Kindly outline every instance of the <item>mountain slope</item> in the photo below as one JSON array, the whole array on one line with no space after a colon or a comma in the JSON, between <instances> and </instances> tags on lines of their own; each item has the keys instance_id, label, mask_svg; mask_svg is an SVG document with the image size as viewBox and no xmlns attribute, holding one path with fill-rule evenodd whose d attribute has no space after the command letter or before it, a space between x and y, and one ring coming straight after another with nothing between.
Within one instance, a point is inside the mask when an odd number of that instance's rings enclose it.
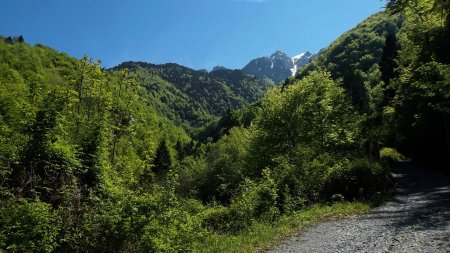
<instances>
[{"instance_id":1,"label":"mountain slope","mask_svg":"<svg viewBox=\"0 0 450 253\"><path fill-rule=\"evenodd\" d=\"M331 73L334 78L342 77L351 69L360 69L364 72L369 71L372 66L380 61L382 56L383 50L385 43L386 36L390 34L396 35L403 24L403 18L399 15L391 16L384 12L380 12L368 18L354 28L340 36L338 39L333 42L318 55L317 59L313 60L311 64L306 65L300 69L295 78L300 79L313 69L322 68L326 68Z\"/></svg>"},{"instance_id":2,"label":"mountain slope","mask_svg":"<svg viewBox=\"0 0 450 253\"><path fill-rule=\"evenodd\" d=\"M371 16L351 30L345 33L325 49L321 51L315 60L299 69L294 78L287 80L285 84L289 84L296 80L300 80L314 70L321 69L329 71L334 79L342 83L343 87L351 94L354 105L361 111L366 112L376 106L376 103L381 103L374 97L380 95L377 88L386 73L384 69L380 68L384 51L387 46L386 42L388 37L392 39L391 45L394 49L393 54L396 50L395 48L398 43L396 38L399 31L402 26L403 20L401 15L390 16L385 12L381 12Z\"/></svg>"},{"instance_id":3,"label":"mountain slope","mask_svg":"<svg viewBox=\"0 0 450 253\"><path fill-rule=\"evenodd\" d=\"M114 68L116 70L127 68L136 74L141 86L145 87L156 99L161 101L158 107L160 111L165 111L169 116L173 120L196 127L203 125L213 118L219 116L224 115L228 109L233 109L242 107L251 103L263 96L272 83L248 74L240 70L232 70L220 68L210 72L200 71L195 70L173 63L159 65L140 62L125 62Z\"/></svg>"},{"instance_id":4,"label":"mountain slope","mask_svg":"<svg viewBox=\"0 0 450 253\"><path fill-rule=\"evenodd\" d=\"M249 62L242 70L248 73L252 74L261 78L269 79L276 83L283 81L287 78L294 75L296 73L297 69L310 62L315 56L313 53L307 52L300 54L291 58L284 53L285 52L277 51L269 57L263 57L255 59Z\"/></svg>"}]
</instances>

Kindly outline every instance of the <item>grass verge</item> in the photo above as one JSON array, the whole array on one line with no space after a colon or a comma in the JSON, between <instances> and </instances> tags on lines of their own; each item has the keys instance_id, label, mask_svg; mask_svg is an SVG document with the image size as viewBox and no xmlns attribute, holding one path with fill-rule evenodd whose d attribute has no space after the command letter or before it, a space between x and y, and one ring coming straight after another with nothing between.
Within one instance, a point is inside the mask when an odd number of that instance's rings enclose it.
<instances>
[{"instance_id":1,"label":"grass verge","mask_svg":"<svg viewBox=\"0 0 450 253\"><path fill-rule=\"evenodd\" d=\"M289 236L299 232L309 225L328 219L336 219L346 217L353 214L359 214L368 211L371 207L370 203L356 202L342 202L331 205L319 204L314 205L307 209L297 212L293 214L284 216L272 223L256 223L248 230L236 235L210 234L203 242L194 244L194 252L263 252L273 247L278 244L284 239Z\"/></svg>"}]
</instances>

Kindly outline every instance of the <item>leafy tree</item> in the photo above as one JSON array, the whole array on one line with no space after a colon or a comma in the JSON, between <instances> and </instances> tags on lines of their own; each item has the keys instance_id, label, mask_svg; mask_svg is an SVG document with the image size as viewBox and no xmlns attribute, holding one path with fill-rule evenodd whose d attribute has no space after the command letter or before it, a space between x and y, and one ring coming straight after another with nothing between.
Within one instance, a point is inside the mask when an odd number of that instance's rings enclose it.
<instances>
[{"instance_id":1,"label":"leafy tree","mask_svg":"<svg viewBox=\"0 0 450 253\"><path fill-rule=\"evenodd\" d=\"M200 198L206 202L210 201L214 199L223 203L230 203L232 197L242 182L245 174L246 158L248 150L250 134L247 129L239 128L232 128L229 134L220 139L210 152L207 152L206 159L208 170L204 172L200 177L199 192Z\"/></svg>"},{"instance_id":2,"label":"leafy tree","mask_svg":"<svg viewBox=\"0 0 450 253\"><path fill-rule=\"evenodd\" d=\"M186 154L185 146L181 140L179 140L176 142L175 149L177 152L177 156L178 160L182 161L185 158Z\"/></svg>"},{"instance_id":3,"label":"leafy tree","mask_svg":"<svg viewBox=\"0 0 450 253\"><path fill-rule=\"evenodd\" d=\"M352 145L358 137L358 118L353 110L343 89L336 85L331 78L329 73L321 71L313 71L310 75L282 90L277 88L270 91L262 102L262 110L256 121L255 127L256 137L253 145L255 161L260 169L271 163L270 160L280 154L288 153L299 146L310 146L325 150L337 150L343 146Z\"/></svg>"}]
</instances>

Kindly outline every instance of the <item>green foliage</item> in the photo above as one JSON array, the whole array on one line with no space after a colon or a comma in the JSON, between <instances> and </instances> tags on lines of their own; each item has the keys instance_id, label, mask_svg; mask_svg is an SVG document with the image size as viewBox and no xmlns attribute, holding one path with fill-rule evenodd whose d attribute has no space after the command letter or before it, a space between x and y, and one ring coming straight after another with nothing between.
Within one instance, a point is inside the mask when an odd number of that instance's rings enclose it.
<instances>
[{"instance_id":1,"label":"green foliage","mask_svg":"<svg viewBox=\"0 0 450 253\"><path fill-rule=\"evenodd\" d=\"M242 220L231 212L230 208L222 206L213 206L208 208L201 214L202 218L202 226L211 231L215 231L220 233L223 232L228 232L241 231L243 226L248 226L248 224L243 223Z\"/></svg>"},{"instance_id":2,"label":"green foliage","mask_svg":"<svg viewBox=\"0 0 450 253\"><path fill-rule=\"evenodd\" d=\"M317 150L306 147L297 147L296 149L285 155L280 156L275 159L276 165L273 170L280 194L280 198L277 204L286 212L290 212L301 209L308 205L322 200L323 190L326 173L330 167L334 166L334 164L339 157L335 154L325 152L321 153Z\"/></svg>"},{"instance_id":3,"label":"green foliage","mask_svg":"<svg viewBox=\"0 0 450 253\"><path fill-rule=\"evenodd\" d=\"M392 84L394 91L392 103L393 113L389 123L396 127L390 133L391 138L395 140L397 146L402 153L419 161L433 163L437 165L448 164L448 158L450 153L449 124L448 120L449 108L448 102L449 98L450 48L447 42L450 37L450 7L447 2L438 0L428 1L390 1L388 6L392 11L405 13L406 19L399 37L401 49L398 59L398 67L399 77L393 80Z\"/></svg>"},{"instance_id":4,"label":"green foliage","mask_svg":"<svg viewBox=\"0 0 450 253\"><path fill-rule=\"evenodd\" d=\"M361 114L365 114L363 122L363 144L367 156L377 159L379 149L384 145L395 146L403 153L419 162L433 163L441 166L448 163L450 146L448 98L448 78L450 58L450 48L447 42L450 38L450 6L446 1L434 0L414 1L388 1L388 11L375 14L339 38L323 51L316 60L300 69L296 76L285 83L287 86L308 75L311 71L319 69L329 71L333 79L342 86L351 97L353 104ZM387 116L384 112L392 112Z\"/></svg>"},{"instance_id":5,"label":"green foliage","mask_svg":"<svg viewBox=\"0 0 450 253\"><path fill-rule=\"evenodd\" d=\"M68 251L118 252L174 252L190 250L191 241L198 240L203 231L200 227L200 219L195 215L203 209L197 201L179 200L175 194L176 175L170 175L168 181L168 187L155 186L146 192L123 191L108 198L92 195L82 207L81 223L73 229L68 231L63 239L65 243L60 246Z\"/></svg>"},{"instance_id":6,"label":"green foliage","mask_svg":"<svg viewBox=\"0 0 450 253\"><path fill-rule=\"evenodd\" d=\"M404 18L400 15L391 16L385 12L380 12L370 17L352 29L341 36L328 47L320 53L319 57L310 64L306 65L297 72L295 79L290 80L287 84L291 83L296 79L301 79L309 74L313 70L320 69L328 71L333 79L340 83L351 96L353 104L359 111L365 113L372 112L375 108L369 106L373 101L371 95L371 90L378 86L383 86L382 81L386 81L389 75L388 72L392 70L392 57L395 57L395 41L392 40L402 26ZM377 74L381 70L381 75Z\"/></svg>"},{"instance_id":7,"label":"green foliage","mask_svg":"<svg viewBox=\"0 0 450 253\"><path fill-rule=\"evenodd\" d=\"M389 161L390 162L399 162L405 160L405 157L394 148L385 147L381 149L380 150L380 159Z\"/></svg>"},{"instance_id":8,"label":"green foliage","mask_svg":"<svg viewBox=\"0 0 450 253\"><path fill-rule=\"evenodd\" d=\"M52 210L51 206L38 200L32 201L23 200L15 201L10 200L6 202L1 203L0 210L0 251L5 249L5 252L54 252L58 244L58 237L61 223L57 213Z\"/></svg>"},{"instance_id":9,"label":"green foliage","mask_svg":"<svg viewBox=\"0 0 450 253\"><path fill-rule=\"evenodd\" d=\"M256 184L250 181L247 181L243 184L240 195L237 199L238 200L237 205L247 206L250 205L253 216L260 220L265 221L273 221L277 218L279 214L279 210L276 206L278 197L278 191L277 186L275 181L272 177L269 170L263 170L263 178Z\"/></svg>"},{"instance_id":10,"label":"green foliage","mask_svg":"<svg viewBox=\"0 0 450 253\"><path fill-rule=\"evenodd\" d=\"M73 150L68 150L57 140L56 129L58 122L57 118L58 114L62 109L62 104L67 100L54 92L52 92L44 99L42 108L36 114L36 119L30 123L30 139L21 153L18 162L12 168L10 179L12 185L18 193L24 196L31 197L33 192L37 192L41 198L51 203L59 202L59 191L77 170L78 162L73 156Z\"/></svg>"},{"instance_id":11,"label":"green foliage","mask_svg":"<svg viewBox=\"0 0 450 253\"><path fill-rule=\"evenodd\" d=\"M239 128L232 128L229 135L223 137L206 156L206 161L208 170L203 172L199 177L198 181L199 189L198 191L199 197L205 201L209 201L214 199L227 204L235 193L238 187L243 181L244 175L245 161L248 150L250 133L247 129Z\"/></svg>"},{"instance_id":12,"label":"green foliage","mask_svg":"<svg viewBox=\"0 0 450 253\"><path fill-rule=\"evenodd\" d=\"M155 157L153 161L153 165L154 165L153 169L156 174L161 175L168 173L172 167L172 160L171 155L169 149L165 140L162 140L157 148Z\"/></svg>"},{"instance_id":13,"label":"green foliage","mask_svg":"<svg viewBox=\"0 0 450 253\"><path fill-rule=\"evenodd\" d=\"M264 176L258 183L251 180L245 180L239 188L239 192L232 202L229 207L218 206L214 206L205 210L202 214L203 218L203 226L210 230L220 233L227 233L238 234L251 227L255 220L269 222L273 221L279 216L280 212L276 206L276 202L278 197L277 188L275 182L271 177L270 173L268 170L264 172Z\"/></svg>"},{"instance_id":14,"label":"green foliage","mask_svg":"<svg viewBox=\"0 0 450 253\"><path fill-rule=\"evenodd\" d=\"M140 237L129 242L126 238L135 231L128 227L128 222L144 215L152 215L144 210L132 214L128 211L141 204L145 206L167 201L165 188L158 191L151 185L144 190L148 193L127 193L137 186L138 178L147 167L151 168L156 153L157 145L162 136L168 136L167 141L173 143L177 140L190 141L185 132L149 105L147 92L136 84L135 77L126 70L111 73L101 69L98 62L93 61L87 57L77 60L40 45L32 47L24 43L10 44L0 41L0 141L0 186L2 190L1 201L11 194L28 198L20 204L9 204L2 207L1 247L9 252L22 252L27 250L31 252L76 251L115 251L136 245L137 251L160 250L174 251L174 247L184 248L189 234L193 234L177 228L185 226L189 229L193 215L183 212L184 208L176 204L171 212L162 204L154 204L155 212L173 215L150 225L152 216L143 216L148 229L162 236L155 238L179 238L149 246L138 246L149 244L148 239L141 239L145 233L141 228ZM26 227L26 219L36 223L36 232ZM15 221L18 225L18 230L11 229ZM173 220L174 225L162 226L168 222ZM40 224L34 216L43 217ZM23 237L23 242L17 241Z\"/></svg>"},{"instance_id":15,"label":"green foliage","mask_svg":"<svg viewBox=\"0 0 450 253\"><path fill-rule=\"evenodd\" d=\"M288 87L284 89L274 89L269 92L262 102L262 110L256 121L254 132L256 133L253 143L252 151L255 158L253 162L258 169L271 164L271 160L279 155L288 153L299 146L307 146L325 150L336 150L353 145L358 135L358 117L352 109L343 89L337 86L331 79L328 73L320 71L314 71L310 75Z\"/></svg>"},{"instance_id":16,"label":"green foliage","mask_svg":"<svg viewBox=\"0 0 450 253\"><path fill-rule=\"evenodd\" d=\"M389 171L378 164L364 159L358 159L353 161L343 160L339 163L336 163L329 171L326 180L325 187L325 193L328 198L340 194L349 200L359 199L362 200L367 200L377 192L386 192L392 185L392 180L390 177Z\"/></svg>"},{"instance_id":17,"label":"green foliage","mask_svg":"<svg viewBox=\"0 0 450 253\"><path fill-rule=\"evenodd\" d=\"M197 127L201 127L215 118L225 114L229 108L239 108L254 102L264 95L265 91L273 84L269 82L245 73L239 70L232 70L224 69L211 72L197 71L175 64L169 64L157 65L140 62L124 62L114 69L122 69L127 68L136 73L138 81L148 92L151 97L150 103L158 110L162 112L179 125L183 125L187 130L192 130L190 126Z\"/></svg>"}]
</instances>

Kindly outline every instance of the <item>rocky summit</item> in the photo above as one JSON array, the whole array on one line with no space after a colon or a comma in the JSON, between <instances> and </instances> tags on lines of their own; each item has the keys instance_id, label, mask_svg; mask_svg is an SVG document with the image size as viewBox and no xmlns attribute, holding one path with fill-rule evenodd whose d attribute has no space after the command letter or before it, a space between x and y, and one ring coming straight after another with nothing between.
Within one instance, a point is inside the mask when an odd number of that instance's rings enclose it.
<instances>
[{"instance_id":1,"label":"rocky summit","mask_svg":"<svg viewBox=\"0 0 450 253\"><path fill-rule=\"evenodd\" d=\"M251 60L242 70L250 74L252 74L258 77L272 80L273 82L278 83L282 81L291 76L294 76L297 70L304 65L310 62L318 54L314 54L308 51L297 55L293 57L290 57L285 53L281 51L277 51L270 56L258 58Z\"/></svg>"}]
</instances>

